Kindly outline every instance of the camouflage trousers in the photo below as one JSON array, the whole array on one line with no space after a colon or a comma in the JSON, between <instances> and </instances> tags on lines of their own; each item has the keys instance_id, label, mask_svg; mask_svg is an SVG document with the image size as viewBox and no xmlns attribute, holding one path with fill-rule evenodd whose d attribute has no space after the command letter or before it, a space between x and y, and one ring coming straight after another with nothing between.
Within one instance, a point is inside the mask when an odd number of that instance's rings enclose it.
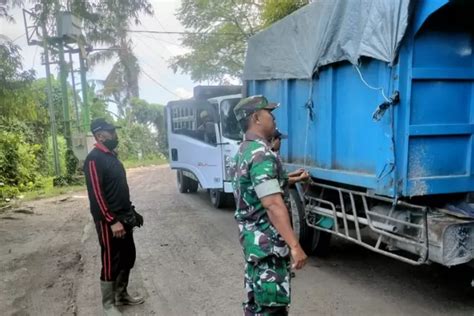
<instances>
[{"instance_id":1,"label":"camouflage trousers","mask_svg":"<svg viewBox=\"0 0 474 316\"><path fill-rule=\"evenodd\" d=\"M246 262L245 275L245 287L247 294L247 301L243 304L245 316L287 315L290 302L290 260L288 256L284 258L275 256L270 256L264 258L257 262Z\"/></svg>"}]
</instances>

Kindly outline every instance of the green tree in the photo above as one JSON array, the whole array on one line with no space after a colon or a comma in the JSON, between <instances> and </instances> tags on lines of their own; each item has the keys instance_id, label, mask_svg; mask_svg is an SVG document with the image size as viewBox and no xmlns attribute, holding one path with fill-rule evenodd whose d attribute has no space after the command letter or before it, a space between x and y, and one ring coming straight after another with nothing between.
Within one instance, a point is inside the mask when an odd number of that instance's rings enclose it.
<instances>
[{"instance_id":1,"label":"green tree","mask_svg":"<svg viewBox=\"0 0 474 316\"><path fill-rule=\"evenodd\" d=\"M183 0L177 13L177 17L190 33L183 36L182 44L191 50L189 52L171 59L171 67L175 72L179 70L190 75L192 79L199 82L210 81L225 83L228 77L240 78L242 74L247 40L263 28L280 19L308 2L303 0Z\"/></svg>"},{"instance_id":2,"label":"green tree","mask_svg":"<svg viewBox=\"0 0 474 316\"><path fill-rule=\"evenodd\" d=\"M38 97L31 88L34 81L34 72L23 70L20 49L16 46L9 42L2 42L0 46L0 196L3 200L11 197L21 191L32 188L46 168L45 160L46 152L47 126L49 122L47 112L38 102Z\"/></svg>"},{"instance_id":3,"label":"green tree","mask_svg":"<svg viewBox=\"0 0 474 316\"><path fill-rule=\"evenodd\" d=\"M103 94L112 97L118 106L119 114L123 117L132 97L139 97L138 77L139 79L140 69L138 61L132 49L133 42L128 36L127 31L130 25L140 25L140 15L153 15L153 9L148 0L131 0L111 1L103 0L94 2L79 0L74 0L72 3L73 12L82 17L85 22L85 29L87 40L93 45L104 45L108 47L108 50L104 50L91 54L90 59L93 65L102 62L110 60L116 60L104 82Z\"/></svg>"},{"instance_id":4,"label":"green tree","mask_svg":"<svg viewBox=\"0 0 474 316\"><path fill-rule=\"evenodd\" d=\"M104 118L108 121L114 121L110 111L108 109L108 102L106 97L98 93L97 87L95 83L89 83L88 95L88 99L90 103L89 105L90 115L92 120L99 118Z\"/></svg>"},{"instance_id":5,"label":"green tree","mask_svg":"<svg viewBox=\"0 0 474 316\"><path fill-rule=\"evenodd\" d=\"M73 0L67 1L65 7L59 0L33 0L34 11L40 25L45 23L48 29L55 29L55 14L60 10L69 10L84 21L84 31L88 46L106 48L89 55L92 66L105 61L116 60L104 82L104 91L105 95L113 98L118 105L119 114L123 116L131 98L139 95L138 79L140 72L138 61L132 50L133 43L128 36L128 28L132 25L140 25L140 16L153 14L153 9L148 0L122 0L118 1L104 0L89 1L79 0Z\"/></svg>"},{"instance_id":6,"label":"green tree","mask_svg":"<svg viewBox=\"0 0 474 316\"><path fill-rule=\"evenodd\" d=\"M223 82L227 76L239 77L242 71L247 39L260 29L259 13L261 9L260 1L242 0L183 0L177 14L178 20L192 33L184 35L182 39L182 44L191 50L187 53L173 58L171 66L175 73L179 69L183 72L189 74L194 81L212 81Z\"/></svg>"},{"instance_id":7,"label":"green tree","mask_svg":"<svg viewBox=\"0 0 474 316\"><path fill-rule=\"evenodd\" d=\"M42 143L45 139L49 122L47 110L39 103L40 94L36 94L32 89L34 82L34 72L31 70L27 71L23 70L21 59L21 50L10 42L0 43L0 126L2 130L22 134L24 135L26 141L33 143Z\"/></svg>"},{"instance_id":8,"label":"green tree","mask_svg":"<svg viewBox=\"0 0 474 316\"><path fill-rule=\"evenodd\" d=\"M51 79L52 91L52 95L55 118L58 133L64 136L64 121L62 99L62 94L61 85L60 81L52 77ZM41 78L34 81L31 86L31 93L35 96L35 100L38 105L46 111L49 106L47 96L47 78ZM74 113L74 99L72 87L68 84L68 95L69 113Z\"/></svg>"},{"instance_id":9,"label":"green tree","mask_svg":"<svg viewBox=\"0 0 474 316\"><path fill-rule=\"evenodd\" d=\"M266 27L285 17L308 3L308 0L267 0L263 2L261 17L263 26Z\"/></svg>"},{"instance_id":10,"label":"green tree","mask_svg":"<svg viewBox=\"0 0 474 316\"><path fill-rule=\"evenodd\" d=\"M118 150L121 159L126 160L133 160L150 158L155 157L160 154L159 145L157 139L156 134L153 134L149 128L143 124L135 123L128 125L124 122L124 119L121 119L116 123L124 128L118 129L119 138L120 140Z\"/></svg>"},{"instance_id":11,"label":"green tree","mask_svg":"<svg viewBox=\"0 0 474 316\"><path fill-rule=\"evenodd\" d=\"M167 132L165 126L165 117L164 112L165 108L163 105L157 104L149 103L144 100L134 98L131 102L133 120L137 123L147 126L149 130L154 130L156 135L156 140L158 144L159 151L163 153L167 153Z\"/></svg>"},{"instance_id":12,"label":"green tree","mask_svg":"<svg viewBox=\"0 0 474 316\"><path fill-rule=\"evenodd\" d=\"M23 5L23 0L2 0L4 1L0 1L0 19L3 18L10 22L14 22L13 18L10 14L10 10L16 7Z\"/></svg>"}]
</instances>

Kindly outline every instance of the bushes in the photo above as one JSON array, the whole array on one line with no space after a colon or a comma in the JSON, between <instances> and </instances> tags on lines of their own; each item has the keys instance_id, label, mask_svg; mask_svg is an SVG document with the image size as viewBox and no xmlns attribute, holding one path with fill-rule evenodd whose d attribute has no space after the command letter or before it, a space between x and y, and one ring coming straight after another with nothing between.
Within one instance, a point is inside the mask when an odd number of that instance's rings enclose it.
<instances>
[{"instance_id":1,"label":"bushes","mask_svg":"<svg viewBox=\"0 0 474 316\"><path fill-rule=\"evenodd\" d=\"M39 169L38 157L42 150L42 146L37 144L31 144L27 142L22 134L16 132L0 131L0 196L3 200L14 197L17 193L33 189L37 186L37 180L41 177L41 173Z\"/></svg>"},{"instance_id":2,"label":"bushes","mask_svg":"<svg viewBox=\"0 0 474 316\"><path fill-rule=\"evenodd\" d=\"M137 123L132 123L131 126L125 126L119 122L119 125L124 127L118 130L119 138L119 145L118 150L121 160L138 160L154 158L161 154L159 150L159 146L157 137L150 130L147 126Z\"/></svg>"}]
</instances>

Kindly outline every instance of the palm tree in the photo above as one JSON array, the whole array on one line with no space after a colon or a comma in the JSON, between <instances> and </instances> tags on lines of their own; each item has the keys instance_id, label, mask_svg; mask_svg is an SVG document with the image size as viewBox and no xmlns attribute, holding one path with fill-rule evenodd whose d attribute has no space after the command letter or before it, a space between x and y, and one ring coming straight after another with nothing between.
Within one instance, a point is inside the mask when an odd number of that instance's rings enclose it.
<instances>
[{"instance_id":1,"label":"palm tree","mask_svg":"<svg viewBox=\"0 0 474 316\"><path fill-rule=\"evenodd\" d=\"M153 11L152 7L148 0L122 0L118 1L102 0L95 3L81 0L72 0L71 6L76 12L80 12L85 21L87 41L94 46L106 46L107 49L94 52L90 56L90 62L92 66L112 59L116 60L111 69L104 82L103 94L108 97L112 97L117 104L120 116L124 117L126 111L129 106L131 98L139 96L139 91L138 80L140 72L140 68L137 57L134 54L132 48L132 41L128 36L128 25L133 24L138 25L140 22L139 18L141 14L152 15Z\"/></svg>"}]
</instances>

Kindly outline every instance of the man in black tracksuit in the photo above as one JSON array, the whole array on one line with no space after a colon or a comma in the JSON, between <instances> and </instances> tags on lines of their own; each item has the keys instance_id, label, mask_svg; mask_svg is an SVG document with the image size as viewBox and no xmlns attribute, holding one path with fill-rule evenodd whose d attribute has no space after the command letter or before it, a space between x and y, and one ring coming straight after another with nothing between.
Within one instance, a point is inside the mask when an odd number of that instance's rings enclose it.
<instances>
[{"instance_id":1,"label":"man in black tracksuit","mask_svg":"<svg viewBox=\"0 0 474 316\"><path fill-rule=\"evenodd\" d=\"M96 140L95 148L88 155L84 165L84 169L90 204L90 209L95 223L101 249L102 270L100 275L103 307L106 315L122 315L115 305L134 305L143 303L145 299L131 297L127 292L127 288L130 271L134 265L136 255L133 237L133 227L143 225L143 219L135 210L131 202L125 169L114 151L118 144L118 138L116 132L116 127L108 123L103 118L92 121L91 130Z\"/></svg>"}]
</instances>

